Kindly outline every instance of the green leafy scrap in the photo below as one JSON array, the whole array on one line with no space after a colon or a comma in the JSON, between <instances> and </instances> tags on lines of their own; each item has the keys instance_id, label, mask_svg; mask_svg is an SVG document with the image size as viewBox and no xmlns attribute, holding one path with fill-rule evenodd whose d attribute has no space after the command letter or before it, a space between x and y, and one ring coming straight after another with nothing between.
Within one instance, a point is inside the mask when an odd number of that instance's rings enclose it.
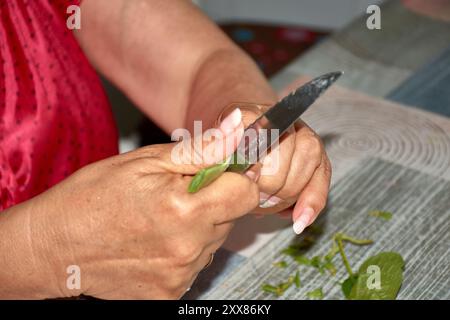
<instances>
[{"instance_id":1,"label":"green leafy scrap","mask_svg":"<svg viewBox=\"0 0 450 320\"><path fill-rule=\"evenodd\" d=\"M294 283L296 287L296 288L300 288L301 286L301 282L299 274L299 271L297 271L294 277Z\"/></svg>"},{"instance_id":2,"label":"green leafy scrap","mask_svg":"<svg viewBox=\"0 0 450 320\"><path fill-rule=\"evenodd\" d=\"M341 284L341 288L346 298L349 299L352 289L357 281L359 275L355 274L350 276Z\"/></svg>"},{"instance_id":3,"label":"green leafy scrap","mask_svg":"<svg viewBox=\"0 0 450 320\"><path fill-rule=\"evenodd\" d=\"M322 267L323 269L328 271L330 274L332 276L336 275L337 271L335 264L331 261L324 261Z\"/></svg>"},{"instance_id":4,"label":"green leafy scrap","mask_svg":"<svg viewBox=\"0 0 450 320\"><path fill-rule=\"evenodd\" d=\"M403 271L405 264L403 258L397 252L382 252L369 258L360 266L357 279L350 291L348 298L354 300L392 300L396 298L403 281ZM379 275L375 274L379 271ZM378 281L379 286L376 285Z\"/></svg>"},{"instance_id":5,"label":"green leafy scrap","mask_svg":"<svg viewBox=\"0 0 450 320\"><path fill-rule=\"evenodd\" d=\"M275 294L277 296L281 296L282 294L279 289L278 286L274 286L266 283L262 285L262 290L265 292Z\"/></svg>"},{"instance_id":6,"label":"green leafy scrap","mask_svg":"<svg viewBox=\"0 0 450 320\"><path fill-rule=\"evenodd\" d=\"M374 210L369 212L369 215L374 217L381 218L385 220L389 220L391 219L393 215L392 213L387 211Z\"/></svg>"},{"instance_id":7,"label":"green leafy scrap","mask_svg":"<svg viewBox=\"0 0 450 320\"><path fill-rule=\"evenodd\" d=\"M309 299L323 299L324 296L322 288L317 288L317 289L310 291L306 294Z\"/></svg>"},{"instance_id":8,"label":"green leafy scrap","mask_svg":"<svg viewBox=\"0 0 450 320\"><path fill-rule=\"evenodd\" d=\"M363 245L368 245L373 243L373 240L369 239L358 239L347 235L347 234L338 232L334 235L333 239L337 241L340 240L344 242L348 242L353 244L356 245L362 246Z\"/></svg>"},{"instance_id":9,"label":"green leafy scrap","mask_svg":"<svg viewBox=\"0 0 450 320\"><path fill-rule=\"evenodd\" d=\"M226 171L229 166L229 161L224 161L223 163L217 164L200 170L193 178L190 183L188 187L188 193L194 193L198 191L202 188L210 184Z\"/></svg>"},{"instance_id":10,"label":"green leafy scrap","mask_svg":"<svg viewBox=\"0 0 450 320\"><path fill-rule=\"evenodd\" d=\"M293 244L284 249L281 253L292 257L293 258L303 255L310 248L311 248L315 241L314 237L308 237L305 237L296 243Z\"/></svg>"},{"instance_id":11,"label":"green leafy scrap","mask_svg":"<svg viewBox=\"0 0 450 320\"><path fill-rule=\"evenodd\" d=\"M311 260L305 256L303 255L298 255L293 258L295 262L296 262L300 265L304 265L308 266L311 265Z\"/></svg>"},{"instance_id":12,"label":"green leafy scrap","mask_svg":"<svg viewBox=\"0 0 450 320\"><path fill-rule=\"evenodd\" d=\"M277 285L273 285L269 284L266 283L262 285L262 290L266 292L274 294L278 297L283 295L285 291L295 284L296 287L299 288L301 284L300 285L300 280L298 270L297 273L293 276L291 275L286 282L282 282Z\"/></svg>"},{"instance_id":13,"label":"green leafy scrap","mask_svg":"<svg viewBox=\"0 0 450 320\"><path fill-rule=\"evenodd\" d=\"M361 246L373 244L373 240L369 239L358 239L341 232L334 234L332 238L332 245L328 253L323 256L317 255L309 259L305 254L310 247L314 244L315 240L314 234L322 234L321 229L315 230L310 227L310 233L313 236L307 236L284 249L281 253L292 258L293 261L300 265L315 268L323 275L326 270L332 277L337 273L337 269L333 261L336 255L340 255L349 276L340 284L343 293L346 298L354 300L366 300L395 299L401 287L403 279L404 261L402 257L398 253L392 252L382 252L365 260L356 273L354 273L344 251L345 243ZM295 275L289 277L287 281L274 286L267 284L263 285L263 290L279 296L283 295L285 291L294 284L298 289L301 285L298 270ZM368 214L387 220L392 219L392 213L384 211L373 210ZM322 299L324 295L321 287L307 293L307 297L311 299ZM275 263L274 265L281 268L285 268L289 265L285 260Z\"/></svg>"},{"instance_id":14,"label":"green leafy scrap","mask_svg":"<svg viewBox=\"0 0 450 320\"><path fill-rule=\"evenodd\" d=\"M282 260L283 261L276 262L273 264L275 267L282 268L286 268L288 265L286 261Z\"/></svg>"}]
</instances>

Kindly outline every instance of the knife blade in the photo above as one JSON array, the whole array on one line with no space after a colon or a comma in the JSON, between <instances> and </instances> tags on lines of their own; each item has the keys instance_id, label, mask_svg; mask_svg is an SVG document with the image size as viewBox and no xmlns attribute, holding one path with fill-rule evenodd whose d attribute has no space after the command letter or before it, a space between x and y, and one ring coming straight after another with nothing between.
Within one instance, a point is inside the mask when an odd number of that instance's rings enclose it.
<instances>
[{"instance_id":1,"label":"knife blade","mask_svg":"<svg viewBox=\"0 0 450 320\"><path fill-rule=\"evenodd\" d=\"M250 130L255 130L256 134L254 140L242 139L237 149L227 162L215 165L211 167L200 170L194 177L189 186L188 192L193 193L208 185L218 178L225 171L243 173L251 166L262 158L266 154L268 150L301 116L344 72L339 71L325 74L315 78L292 92L277 103L258 118L244 130L244 138ZM278 133L274 136L267 133L277 129Z\"/></svg>"}]
</instances>

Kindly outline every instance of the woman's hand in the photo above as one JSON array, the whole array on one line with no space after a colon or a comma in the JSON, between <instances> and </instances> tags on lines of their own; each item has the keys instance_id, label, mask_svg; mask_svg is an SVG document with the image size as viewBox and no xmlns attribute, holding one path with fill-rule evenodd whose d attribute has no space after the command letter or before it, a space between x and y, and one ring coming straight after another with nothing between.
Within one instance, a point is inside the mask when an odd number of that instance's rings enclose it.
<instances>
[{"instance_id":1,"label":"woman's hand","mask_svg":"<svg viewBox=\"0 0 450 320\"><path fill-rule=\"evenodd\" d=\"M268 168L274 160L274 151L279 154L278 169L273 173L259 176L257 182L261 192L260 197L260 207L253 212L258 213L273 213L280 212L296 203L292 214L294 231L299 234L315 220L326 204L331 176L331 165L319 136L304 123L299 121L280 140L279 146L269 153L262 162L262 166L258 164L250 168L257 176L260 172L264 173L264 167ZM265 111L255 107L251 109L242 109L245 128Z\"/></svg>"},{"instance_id":2,"label":"woman's hand","mask_svg":"<svg viewBox=\"0 0 450 320\"><path fill-rule=\"evenodd\" d=\"M244 215L258 205L259 195L257 185L244 175L225 173L209 187L194 194L188 194L187 190L193 174L200 168L190 164L174 165L170 157L175 144L165 144L146 147L92 164L83 168L58 185L30 201L13 208L10 216L18 219L21 213L25 232L19 242L29 239L34 263L32 276L53 275L46 285L53 296L73 296L84 294L101 298L132 298L169 299L180 298L191 285L197 275L208 263L212 254L222 245L236 218ZM235 114L233 119L220 127L227 140L231 137L238 140L244 129L239 115ZM70 265L78 265L81 271L81 290L69 290L66 286L66 268ZM2 275L0 270L0 280L9 276L8 281L17 281L22 276L12 274ZM0 293L5 293L8 288L2 287Z\"/></svg>"}]
</instances>

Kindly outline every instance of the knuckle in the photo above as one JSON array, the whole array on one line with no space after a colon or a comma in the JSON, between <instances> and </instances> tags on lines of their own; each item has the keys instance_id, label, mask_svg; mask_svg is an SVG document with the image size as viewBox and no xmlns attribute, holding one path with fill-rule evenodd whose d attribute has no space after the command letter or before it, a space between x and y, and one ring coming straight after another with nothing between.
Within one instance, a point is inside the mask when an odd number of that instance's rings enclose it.
<instances>
[{"instance_id":1,"label":"knuckle","mask_svg":"<svg viewBox=\"0 0 450 320\"><path fill-rule=\"evenodd\" d=\"M140 157L142 156L152 158L158 158L163 152L163 150L165 146L161 144L157 144L155 145L151 145L145 146L131 152L135 157Z\"/></svg>"},{"instance_id":2,"label":"knuckle","mask_svg":"<svg viewBox=\"0 0 450 320\"><path fill-rule=\"evenodd\" d=\"M294 185L296 186L291 186L287 188L284 188L280 193L280 197L284 199L297 198L299 195L304 186L302 185Z\"/></svg>"},{"instance_id":3,"label":"knuckle","mask_svg":"<svg viewBox=\"0 0 450 320\"><path fill-rule=\"evenodd\" d=\"M323 211L326 206L326 202L323 203L319 205L317 210L317 214L319 214Z\"/></svg>"},{"instance_id":4,"label":"knuckle","mask_svg":"<svg viewBox=\"0 0 450 320\"><path fill-rule=\"evenodd\" d=\"M156 162L154 158L146 157L139 157L141 158L136 158L131 160L127 162L125 167L129 170L140 172L146 172L148 168L152 168L156 165L155 161Z\"/></svg>"},{"instance_id":5,"label":"knuckle","mask_svg":"<svg viewBox=\"0 0 450 320\"><path fill-rule=\"evenodd\" d=\"M258 185L254 183L250 183L250 185L248 189L248 196L246 199L248 200L250 209L251 208L254 208L258 206L259 204L259 194L260 194L259 190Z\"/></svg>"},{"instance_id":6,"label":"knuckle","mask_svg":"<svg viewBox=\"0 0 450 320\"><path fill-rule=\"evenodd\" d=\"M332 166L330 160L325 155L324 166L323 164L324 168L325 174L328 178L331 178L333 169L332 170Z\"/></svg>"},{"instance_id":7,"label":"knuckle","mask_svg":"<svg viewBox=\"0 0 450 320\"><path fill-rule=\"evenodd\" d=\"M225 172L223 175L227 180L229 184L230 188L227 187L227 198L238 199L239 199L242 194L242 192L244 192L248 189L251 182L249 179L239 174L229 172Z\"/></svg>"},{"instance_id":8,"label":"knuckle","mask_svg":"<svg viewBox=\"0 0 450 320\"><path fill-rule=\"evenodd\" d=\"M324 193L320 193L316 195L316 200L318 212L322 211L325 207L327 203L327 194L325 191Z\"/></svg>"},{"instance_id":9,"label":"knuckle","mask_svg":"<svg viewBox=\"0 0 450 320\"><path fill-rule=\"evenodd\" d=\"M165 285L165 291L169 299L178 299L185 293L189 285L189 281L192 277L192 272L189 272L185 269L181 269L171 273L171 276L166 280Z\"/></svg>"},{"instance_id":10,"label":"knuckle","mask_svg":"<svg viewBox=\"0 0 450 320\"><path fill-rule=\"evenodd\" d=\"M199 258L202 251L202 248L191 241L178 241L173 250L174 254L174 265L177 267L183 267L188 266L195 262Z\"/></svg>"},{"instance_id":11,"label":"knuckle","mask_svg":"<svg viewBox=\"0 0 450 320\"><path fill-rule=\"evenodd\" d=\"M285 177L278 177L274 179L272 187L273 189L274 190L270 193L274 193L277 192L285 185L286 179Z\"/></svg>"},{"instance_id":12,"label":"knuckle","mask_svg":"<svg viewBox=\"0 0 450 320\"><path fill-rule=\"evenodd\" d=\"M315 133L311 131L311 133L306 136L303 140L302 142L306 152L311 156L317 158L318 158L322 155L323 151L322 143L320 138Z\"/></svg>"},{"instance_id":13,"label":"knuckle","mask_svg":"<svg viewBox=\"0 0 450 320\"><path fill-rule=\"evenodd\" d=\"M190 201L183 196L179 194L174 193L170 193L167 197L167 202L169 211L178 219L183 220L181 221L191 220L194 212L196 212L194 202Z\"/></svg>"},{"instance_id":14,"label":"knuckle","mask_svg":"<svg viewBox=\"0 0 450 320\"><path fill-rule=\"evenodd\" d=\"M243 189L242 191L238 193L239 199L242 199L242 192L244 192L246 195L245 199L248 201L251 207L254 203L255 207L259 202L259 189L257 184L244 177L240 176L240 179L244 180L243 185Z\"/></svg>"},{"instance_id":15,"label":"knuckle","mask_svg":"<svg viewBox=\"0 0 450 320\"><path fill-rule=\"evenodd\" d=\"M168 300L176 300L180 298L186 291L186 286L183 286L183 282L179 281L175 282L172 277L172 279L167 281L169 282L165 284L164 295L163 299Z\"/></svg>"},{"instance_id":16,"label":"knuckle","mask_svg":"<svg viewBox=\"0 0 450 320\"><path fill-rule=\"evenodd\" d=\"M256 207L259 202L259 190L258 185L246 177L238 174L225 172L224 175L226 175L229 182L232 187L227 194L221 196L226 196L227 203L234 203L238 202L241 206Z\"/></svg>"},{"instance_id":17,"label":"knuckle","mask_svg":"<svg viewBox=\"0 0 450 320\"><path fill-rule=\"evenodd\" d=\"M270 176L260 180L260 185L261 191L262 191L268 194L274 194L278 192L281 188L283 188L285 181L284 177L281 177L278 175L274 176Z\"/></svg>"}]
</instances>

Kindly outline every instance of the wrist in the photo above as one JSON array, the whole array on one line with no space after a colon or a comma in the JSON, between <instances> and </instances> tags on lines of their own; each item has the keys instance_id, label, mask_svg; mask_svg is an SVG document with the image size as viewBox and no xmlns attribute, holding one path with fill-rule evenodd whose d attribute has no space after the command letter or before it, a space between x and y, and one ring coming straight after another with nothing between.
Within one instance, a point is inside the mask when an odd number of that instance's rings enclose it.
<instances>
[{"instance_id":1,"label":"wrist","mask_svg":"<svg viewBox=\"0 0 450 320\"><path fill-rule=\"evenodd\" d=\"M204 63L197 74L192 88L186 118L186 126L191 129L194 120L202 120L203 128L208 128L214 126L221 113L231 104L235 102L245 102L245 104L262 104L273 105L277 100L277 95L251 59L240 50L232 49L218 51L208 59Z\"/></svg>"},{"instance_id":2,"label":"wrist","mask_svg":"<svg viewBox=\"0 0 450 320\"><path fill-rule=\"evenodd\" d=\"M0 218L1 241L0 246L0 261L2 261L2 266L0 269L0 297L9 298L15 298L40 299L62 297L63 293L59 284L60 278L55 270L55 261L51 258L57 254L57 248L49 225L45 226L40 222L40 217L44 208L40 207L38 197L21 204L12 207L1 213Z\"/></svg>"}]
</instances>

